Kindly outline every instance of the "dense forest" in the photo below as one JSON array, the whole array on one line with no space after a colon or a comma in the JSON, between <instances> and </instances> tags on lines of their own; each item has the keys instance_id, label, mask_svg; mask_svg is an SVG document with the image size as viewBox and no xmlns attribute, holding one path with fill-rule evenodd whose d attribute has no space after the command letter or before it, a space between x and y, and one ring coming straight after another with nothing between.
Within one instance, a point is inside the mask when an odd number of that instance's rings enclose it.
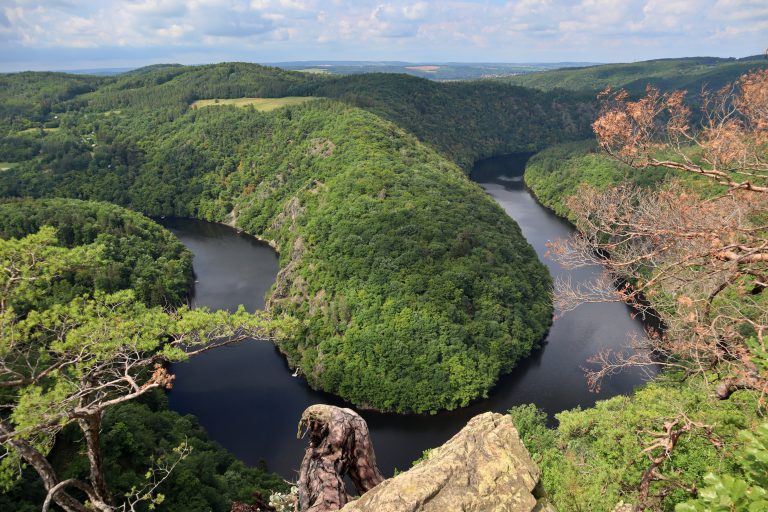
<instances>
[{"instance_id":1,"label":"dense forest","mask_svg":"<svg viewBox=\"0 0 768 512\"><path fill-rule=\"evenodd\" d=\"M170 232L138 213L111 204L65 199L46 200L7 200L0 203L0 258L5 269L24 242L49 230L52 244L50 254L40 247L34 250L39 265L58 270L55 277L21 293L4 293L3 314L11 307L14 313L27 319L54 314L60 308L77 303L83 297L94 297L106 293L124 293L128 290L147 306L178 305L185 300L191 288L191 255ZM105 473L112 493L119 499L144 483L149 462L165 456L183 441L190 446L190 455L179 463L163 488L164 496L175 509L229 511L233 500L251 500L254 492L266 497L274 490L285 490L287 486L279 476L269 473L263 468L248 468L210 439L193 416L182 416L168 409L164 392L155 391L134 402L118 405L108 410L103 419L100 443L104 459ZM29 511L38 510L46 495L41 481L29 466L19 474L18 459L6 453L2 463L0 505L3 510ZM64 478L85 478L88 473L88 462L80 447L84 441L78 429L69 423L57 436L55 444L46 444L45 437L38 438L57 473ZM4 337L2 347L5 364L13 362L14 344ZM65 272L67 250L81 253L81 258ZM29 399L42 392L48 382L40 388L22 391L18 400ZM13 388L3 387L3 402L11 401ZM7 318L3 317L2 328L9 329ZM39 397L32 400L42 408Z\"/></svg>"},{"instance_id":2,"label":"dense forest","mask_svg":"<svg viewBox=\"0 0 768 512\"><path fill-rule=\"evenodd\" d=\"M664 59L618 64L609 64L575 68L567 68L506 77L498 80L508 83L548 91L556 89L575 91L598 91L607 87L622 88L633 94L642 94L649 84L666 91L679 90L687 90L692 97L698 94L704 89L715 90L731 83L741 75L754 69L767 67L765 55L756 55L737 59L733 58L700 57Z\"/></svg>"},{"instance_id":3,"label":"dense forest","mask_svg":"<svg viewBox=\"0 0 768 512\"><path fill-rule=\"evenodd\" d=\"M150 215L179 215L230 223L250 233L275 241L281 256L282 270L269 302L273 312L302 319L304 331L278 345L312 385L338 394L357 404L387 410L428 412L465 405L486 392L540 341L551 323L550 279L513 221L453 164L398 127L360 109L327 99L265 113L225 106L194 109L174 107L174 101L190 101L203 96L264 95L310 87L316 78L237 63L196 68L160 67L123 77L93 92L62 102L58 130L8 135L5 140L31 139L41 144L36 156L0 174L0 194L10 196L61 196L103 200L127 206ZM384 100L393 104L416 85L430 89L439 84L403 76L377 75ZM470 138L490 129L494 102L466 121ZM502 100L522 108L527 92L507 86L509 96ZM373 89L356 77L346 91ZM577 132L551 123L553 135ZM482 106L480 93L466 101L470 108ZM506 122L524 137L523 124ZM423 98L439 103L443 99L425 94ZM525 149L532 143L512 138ZM491 85L498 93L506 86Z\"/></svg>"},{"instance_id":4,"label":"dense forest","mask_svg":"<svg viewBox=\"0 0 768 512\"><path fill-rule=\"evenodd\" d=\"M437 83L411 76L381 73L352 76L323 76L287 71L244 63L228 63L202 66L152 66L107 79L99 77L57 80L58 75L26 73L2 76L8 87L0 89L0 102L17 105L18 115L4 116L0 121L0 130L5 134L0 161L13 162L31 157L40 149L28 136L43 133L42 129L58 127L60 118L50 114L50 104L58 113L77 111L85 115L90 112L112 115L131 110L141 111L148 123L163 123L181 115L198 99L257 97L314 96L333 98L373 112L396 123L454 160L467 170L476 159L500 153L537 150L559 141L589 136L589 123L595 114L594 96L562 92L545 94L538 91L487 81ZM34 89L34 96L20 93L28 85ZM10 159L15 146L20 153ZM30 86L34 77L41 82ZM88 88L95 91L81 93Z\"/></svg>"},{"instance_id":5,"label":"dense forest","mask_svg":"<svg viewBox=\"0 0 768 512\"><path fill-rule=\"evenodd\" d=\"M68 247L96 243L104 248L98 268L88 268L56 283L57 289L52 289L48 298L53 302L63 302L94 289L110 292L123 289L133 289L140 300L149 305L180 305L186 301L193 280L191 254L175 237L142 215L108 203L98 203L59 199L45 200L3 200L0 204L0 239L21 238L46 226L55 227L59 244Z\"/></svg>"}]
</instances>

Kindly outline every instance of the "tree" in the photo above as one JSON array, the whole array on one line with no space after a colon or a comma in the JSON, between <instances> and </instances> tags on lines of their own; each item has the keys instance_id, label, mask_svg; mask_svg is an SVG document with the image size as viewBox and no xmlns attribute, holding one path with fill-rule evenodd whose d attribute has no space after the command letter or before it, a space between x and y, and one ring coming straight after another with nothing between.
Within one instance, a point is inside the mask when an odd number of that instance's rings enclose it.
<instances>
[{"instance_id":1,"label":"tree","mask_svg":"<svg viewBox=\"0 0 768 512\"><path fill-rule=\"evenodd\" d=\"M736 454L736 458L742 470L741 474L737 476L729 475L716 475L710 472L704 478L706 486L698 492L698 498L676 505L676 512L726 512L734 510L743 510L751 512L756 512L768 509L768 442L768 424L764 423L753 432L743 430L740 435L743 445Z\"/></svg>"},{"instance_id":2,"label":"tree","mask_svg":"<svg viewBox=\"0 0 768 512\"><path fill-rule=\"evenodd\" d=\"M565 282L558 283L557 305L566 311L585 301L621 300L632 305L643 314L658 315L664 330L654 332L628 355L603 353L595 356L600 368L588 374L595 388L604 377L626 367L663 365L682 370L685 374L716 375L716 395L723 400L739 389L768 390L764 333L768 327L768 311L761 293L768 284L768 243L765 236L768 166L768 71L761 71L743 76L738 82L713 94L703 93L701 125L694 130L683 92L663 94L650 87L645 97L631 102L623 91L605 100L602 113L593 126L601 148L611 156L635 168L660 167L696 174L715 182L717 187L701 187L708 197L691 190L691 184L673 180L651 191L623 185L600 191L584 188L568 202L580 231L570 239L553 243L551 252L567 266L599 264L606 270L599 281L575 287Z\"/></svg>"},{"instance_id":3,"label":"tree","mask_svg":"<svg viewBox=\"0 0 768 512\"><path fill-rule=\"evenodd\" d=\"M768 193L768 154L765 146L768 141L768 70L760 70L744 75L734 83L715 92L703 91L698 126L693 126L692 111L685 101L686 90L662 94L658 89L648 86L645 97L635 101L629 101L629 95L623 90L613 95L609 87L598 96L604 100L600 117L592 125L601 148L609 155L637 169L649 166L668 168L704 176L731 189Z\"/></svg>"},{"instance_id":4,"label":"tree","mask_svg":"<svg viewBox=\"0 0 768 512\"><path fill-rule=\"evenodd\" d=\"M67 511L131 509L141 500L151 500L158 484L173 466L172 461L150 470L149 485L122 504L116 504L105 479L99 436L103 413L109 408L136 398L155 388L171 388L174 377L165 364L248 338L272 339L279 327L264 314L248 314L241 308L234 314L182 307L175 310L146 307L130 289L109 294L98 292L41 310L35 306L58 279L77 268L98 265L102 249L96 244L69 249L57 247L54 229L44 228L37 233L20 239L0 240L0 441L5 449L2 467L5 483L22 461L32 467L41 478L48 493L47 504L52 500ZM90 468L88 481L60 480L45 456L59 431L74 422L82 434ZM66 491L66 487L74 488L87 497L87 503ZM183 445L179 450L179 457L186 455Z\"/></svg>"},{"instance_id":5,"label":"tree","mask_svg":"<svg viewBox=\"0 0 768 512\"><path fill-rule=\"evenodd\" d=\"M579 230L572 238L551 243L551 253L566 266L602 265L604 272L595 282L577 285L564 281L556 282L556 307L565 312L584 302L619 300L631 305L640 314L656 317L660 327L637 339L627 353L602 352L593 357L588 376L591 386L598 389L603 378L629 367L668 368L684 379L701 378L719 400L727 399L738 390L755 390L762 405L768 389L768 349L765 338L768 327L768 306L764 292L768 281L768 69L744 75L737 82L714 93L702 93L701 112L694 116L681 91L665 94L650 86L642 98L632 102L626 92L602 92L603 108L593 127L602 152L637 170L652 167L678 171L682 174L651 190L624 184L600 191L584 186L567 204ZM711 425L690 421L683 410L676 418L658 419L663 425L656 441L644 450L652 461L640 483L635 511L646 509L652 481L672 489L677 483L659 470L681 438L695 432L720 447Z\"/></svg>"}]
</instances>

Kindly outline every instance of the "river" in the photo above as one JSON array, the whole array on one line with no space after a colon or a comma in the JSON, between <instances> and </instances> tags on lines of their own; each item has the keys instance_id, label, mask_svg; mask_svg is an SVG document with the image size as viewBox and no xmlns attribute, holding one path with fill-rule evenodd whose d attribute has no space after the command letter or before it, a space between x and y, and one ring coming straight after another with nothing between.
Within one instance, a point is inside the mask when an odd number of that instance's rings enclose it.
<instances>
[{"instance_id":1,"label":"river","mask_svg":"<svg viewBox=\"0 0 768 512\"><path fill-rule=\"evenodd\" d=\"M588 390L583 370L588 358L603 348L623 348L630 333L643 336L642 323L631 318L629 308L619 303L582 305L576 310L557 317L542 347L521 363L492 390L489 397L462 409L430 416L385 414L361 411L369 426L380 468L387 477L397 468L403 471L428 448L437 447L461 429L472 416L487 411L505 412L516 404L533 403L551 415L576 406L589 407L597 400L629 392L644 379L639 373L624 373L606 380L599 395ZM296 440L296 425L305 407L317 403L351 406L336 397L310 389L301 377L293 377L282 355L269 343L252 341L212 351L173 367L177 377L169 399L172 410L196 415L211 437L248 464L255 465L264 460L269 468L289 479L295 479L307 440ZM193 253L196 281L193 305L232 309L243 303L248 310L260 309L278 270L278 257L267 245L226 226L187 219L165 219L161 222L175 233ZM574 228L539 204L523 185L522 177L526 156L511 155L478 162L471 175L519 224L523 233L554 277L569 275L574 282L584 281L600 271L595 267L567 271L545 256L547 241L568 236Z\"/></svg>"}]
</instances>

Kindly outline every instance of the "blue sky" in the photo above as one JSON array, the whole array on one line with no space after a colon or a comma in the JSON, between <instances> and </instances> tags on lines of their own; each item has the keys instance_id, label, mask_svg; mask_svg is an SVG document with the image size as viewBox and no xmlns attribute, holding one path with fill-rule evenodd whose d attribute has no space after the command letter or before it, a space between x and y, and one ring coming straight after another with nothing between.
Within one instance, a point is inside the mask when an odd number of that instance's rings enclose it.
<instances>
[{"instance_id":1,"label":"blue sky","mask_svg":"<svg viewBox=\"0 0 768 512\"><path fill-rule=\"evenodd\" d=\"M623 62L676 56L745 56L762 52L768 45L768 0L574 0L456 1L226 0L48 0L0 0L0 67L1 71L127 67L166 62L191 64L235 60L267 63L294 60L372 60L496 62L549 62L572 61Z\"/></svg>"}]
</instances>

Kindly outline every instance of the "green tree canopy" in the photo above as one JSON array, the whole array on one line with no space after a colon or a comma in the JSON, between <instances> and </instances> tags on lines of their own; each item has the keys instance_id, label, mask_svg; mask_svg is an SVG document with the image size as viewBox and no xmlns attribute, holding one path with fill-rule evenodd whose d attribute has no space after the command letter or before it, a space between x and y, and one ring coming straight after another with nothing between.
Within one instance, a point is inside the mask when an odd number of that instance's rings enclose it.
<instances>
[{"instance_id":1,"label":"green tree canopy","mask_svg":"<svg viewBox=\"0 0 768 512\"><path fill-rule=\"evenodd\" d=\"M5 485L9 484L21 460L32 466L42 479L50 498L67 510L84 510L84 504L62 489L72 486L87 494L90 505L99 510L113 510L114 500L105 478L100 439L103 415L108 409L139 397L156 388L169 388L174 380L164 365L170 361L179 361L206 350L247 338L270 339L279 326L262 313L248 314L241 308L234 314L182 307L174 310L145 306L130 289L109 293L97 291L39 310L34 307L50 287L66 273L85 266L98 265L104 248L96 244L67 248L56 246L55 230L45 226L39 232L20 239L0 240L0 398L0 441L7 452L1 466ZM58 433L69 424L76 424L83 435L89 464L89 481L70 480L61 481L45 457ZM134 499L155 499L151 481ZM20 305L29 310L21 314Z\"/></svg>"}]
</instances>

